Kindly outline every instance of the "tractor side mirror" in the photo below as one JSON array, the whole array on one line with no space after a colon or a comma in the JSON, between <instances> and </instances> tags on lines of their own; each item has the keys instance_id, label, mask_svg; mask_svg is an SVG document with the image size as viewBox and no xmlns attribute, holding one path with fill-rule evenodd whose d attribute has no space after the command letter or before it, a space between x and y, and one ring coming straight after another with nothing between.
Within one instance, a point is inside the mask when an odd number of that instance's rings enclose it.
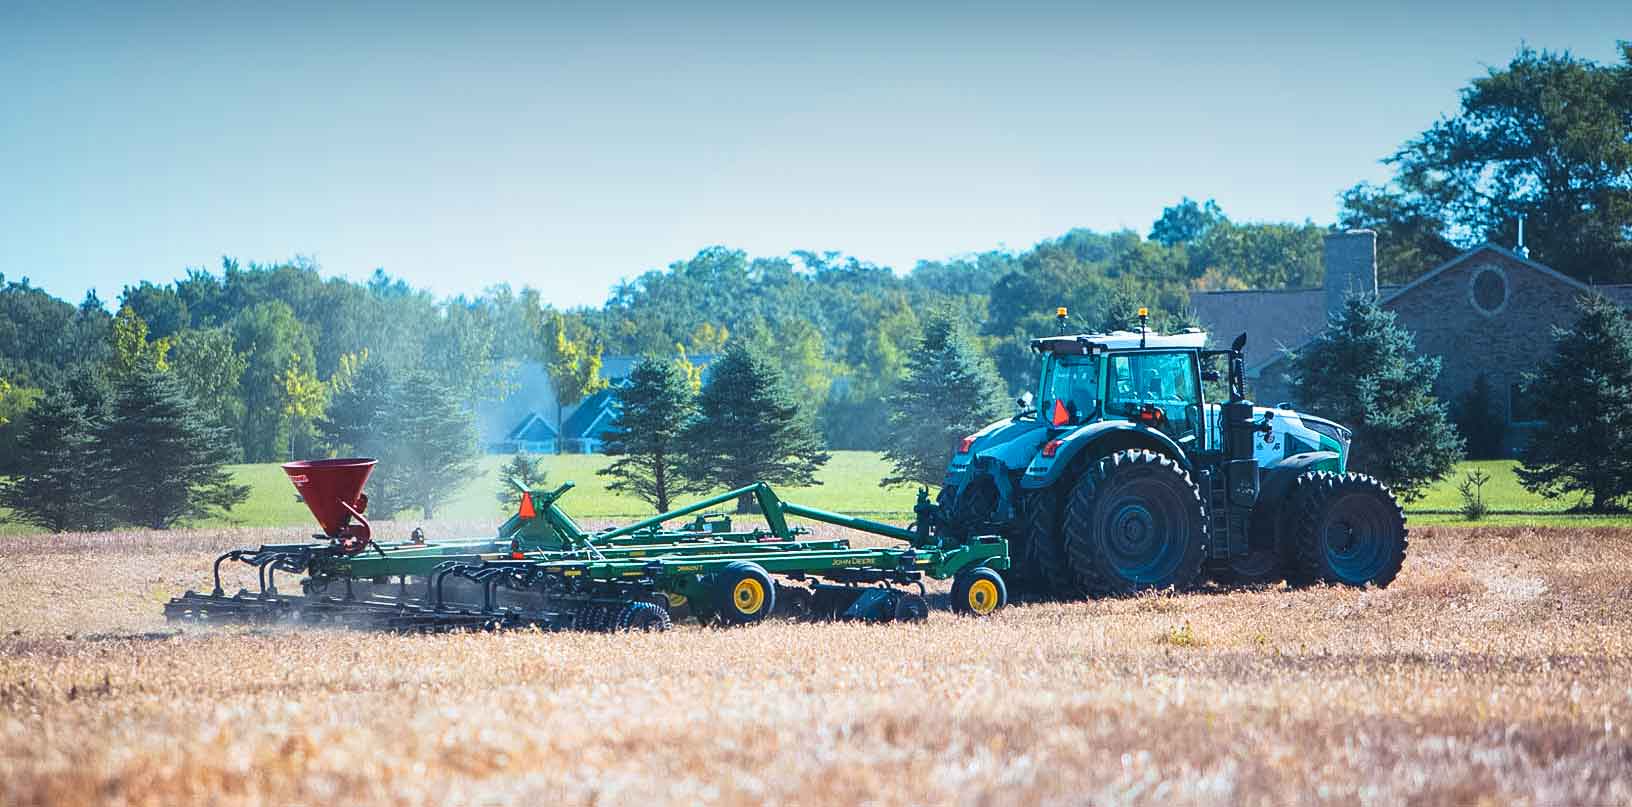
<instances>
[{"instance_id":1,"label":"tractor side mirror","mask_svg":"<svg viewBox=\"0 0 1632 807\"><path fill-rule=\"evenodd\" d=\"M1017 405L1022 412L1031 408L1034 400L1033 394L1029 390L1022 393L1016 400Z\"/></svg>"}]
</instances>

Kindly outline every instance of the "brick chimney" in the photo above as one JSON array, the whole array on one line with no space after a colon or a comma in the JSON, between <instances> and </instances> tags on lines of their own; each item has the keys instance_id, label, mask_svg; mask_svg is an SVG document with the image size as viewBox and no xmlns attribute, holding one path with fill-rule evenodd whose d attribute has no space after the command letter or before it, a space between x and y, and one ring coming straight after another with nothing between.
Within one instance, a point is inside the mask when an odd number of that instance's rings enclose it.
<instances>
[{"instance_id":1,"label":"brick chimney","mask_svg":"<svg viewBox=\"0 0 1632 807\"><path fill-rule=\"evenodd\" d=\"M1376 233L1370 229L1352 229L1328 234L1324 238L1325 301L1328 318L1342 311L1346 298L1352 293L1377 294Z\"/></svg>"}]
</instances>

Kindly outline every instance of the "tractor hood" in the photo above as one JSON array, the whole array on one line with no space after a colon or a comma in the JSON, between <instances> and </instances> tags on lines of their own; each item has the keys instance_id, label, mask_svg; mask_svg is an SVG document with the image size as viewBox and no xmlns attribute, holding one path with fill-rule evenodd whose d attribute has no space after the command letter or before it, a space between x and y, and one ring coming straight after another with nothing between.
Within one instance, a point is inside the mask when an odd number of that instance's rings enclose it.
<instances>
[{"instance_id":1,"label":"tractor hood","mask_svg":"<svg viewBox=\"0 0 1632 807\"><path fill-rule=\"evenodd\" d=\"M996 460L1010 470L1024 469L1041 445L1047 434L1046 426L1033 417L1020 418L1006 418L996 421L963 438L955 449L947 470L945 484L962 484L977 460Z\"/></svg>"}]
</instances>

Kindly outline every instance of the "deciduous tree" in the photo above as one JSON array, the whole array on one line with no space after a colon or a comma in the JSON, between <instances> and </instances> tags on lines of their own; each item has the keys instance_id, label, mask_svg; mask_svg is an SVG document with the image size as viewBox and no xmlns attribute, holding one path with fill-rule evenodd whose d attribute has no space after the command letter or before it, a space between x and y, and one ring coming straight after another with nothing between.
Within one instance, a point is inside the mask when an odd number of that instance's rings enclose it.
<instances>
[{"instance_id":1,"label":"deciduous tree","mask_svg":"<svg viewBox=\"0 0 1632 807\"><path fill-rule=\"evenodd\" d=\"M1617 281L1632 280L1632 157L1632 42L1622 42L1622 63L1608 66L1562 53L1522 48L1506 66L1494 68L1462 90L1458 112L1441 119L1384 161L1397 170L1393 182L1383 188L1357 187L1345 196L1344 222L1378 227L1416 253L1411 271L1420 272L1444 255L1444 241L1465 248L1485 240L1512 245L1516 240L1519 217L1526 220L1526 240L1534 258L1576 278ZM1384 238L1379 247L1392 248Z\"/></svg>"},{"instance_id":2,"label":"deciduous tree","mask_svg":"<svg viewBox=\"0 0 1632 807\"><path fill-rule=\"evenodd\" d=\"M565 424L564 408L577 404L605 387L607 382L600 377L602 346L586 333L574 334L567 317L555 312L545 322L541 342L541 355L555 392L557 413L557 430L562 431ZM567 436L563 433L556 443L558 454Z\"/></svg>"}]
</instances>

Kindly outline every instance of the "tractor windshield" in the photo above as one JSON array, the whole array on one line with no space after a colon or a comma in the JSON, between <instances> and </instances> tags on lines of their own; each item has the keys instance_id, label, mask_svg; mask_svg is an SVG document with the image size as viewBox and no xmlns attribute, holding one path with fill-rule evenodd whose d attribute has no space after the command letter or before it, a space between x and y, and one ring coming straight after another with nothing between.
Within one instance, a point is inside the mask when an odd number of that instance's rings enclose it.
<instances>
[{"instance_id":1,"label":"tractor windshield","mask_svg":"<svg viewBox=\"0 0 1632 807\"><path fill-rule=\"evenodd\" d=\"M1098 401L1098 360L1088 356L1060 356L1049 362L1043 384L1039 411L1044 421L1055 427L1082 422L1093 415Z\"/></svg>"},{"instance_id":2,"label":"tractor windshield","mask_svg":"<svg viewBox=\"0 0 1632 807\"><path fill-rule=\"evenodd\" d=\"M1198 373L1195 354L1191 352L1171 352L1149 351L1113 355L1109 358L1105 414L1112 417L1134 417L1147 405L1162 411L1161 429L1177 439L1197 434L1200 424Z\"/></svg>"}]
</instances>

